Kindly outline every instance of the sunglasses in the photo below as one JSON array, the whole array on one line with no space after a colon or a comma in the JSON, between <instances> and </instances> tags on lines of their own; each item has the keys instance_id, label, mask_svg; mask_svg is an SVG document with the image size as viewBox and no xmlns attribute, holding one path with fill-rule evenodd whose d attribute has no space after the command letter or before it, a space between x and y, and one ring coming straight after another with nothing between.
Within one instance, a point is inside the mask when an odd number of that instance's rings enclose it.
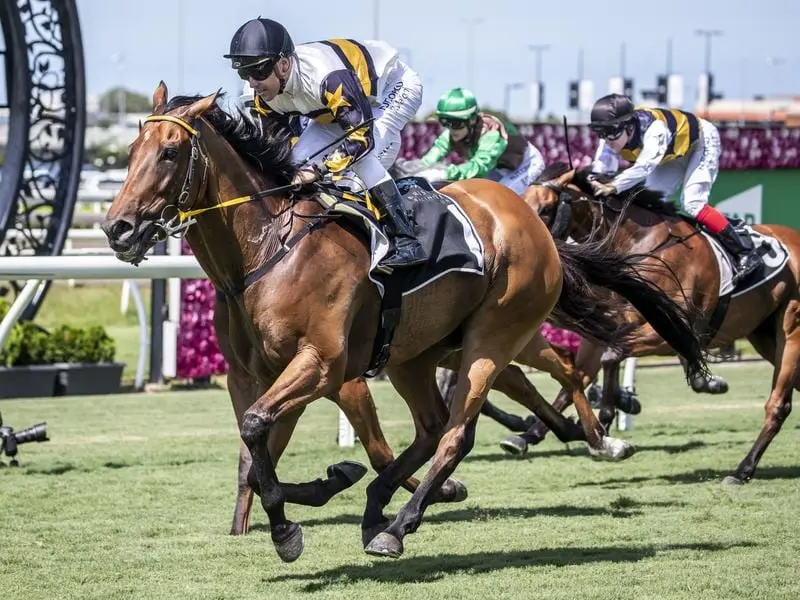
<instances>
[{"instance_id":1,"label":"sunglasses","mask_svg":"<svg viewBox=\"0 0 800 600\"><path fill-rule=\"evenodd\" d=\"M625 131L626 127L625 123L620 125L600 127L592 127L593 131L602 139L612 141L618 139Z\"/></svg>"},{"instance_id":2,"label":"sunglasses","mask_svg":"<svg viewBox=\"0 0 800 600\"><path fill-rule=\"evenodd\" d=\"M237 69L237 73L242 80L247 80L251 78L257 81L262 81L268 78L274 69L276 60L272 59L267 59L257 63L242 67Z\"/></svg>"},{"instance_id":3,"label":"sunglasses","mask_svg":"<svg viewBox=\"0 0 800 600\"><path fill-rule=\"evenodd\" d=\"M439 121L442 126L451 129L460 129L464 128L468 126L468 121L461 119L455 119L446 117L440 117Z\"/></svg>"}]
</instances>

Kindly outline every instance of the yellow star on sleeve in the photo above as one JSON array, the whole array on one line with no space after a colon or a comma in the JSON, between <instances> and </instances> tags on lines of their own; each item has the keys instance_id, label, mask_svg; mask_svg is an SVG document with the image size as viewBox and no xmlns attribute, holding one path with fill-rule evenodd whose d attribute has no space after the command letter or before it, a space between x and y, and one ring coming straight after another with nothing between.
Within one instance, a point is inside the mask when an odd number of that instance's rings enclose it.
<instances>
[{"instance_id":1,"label":"yellow star on sleeve","mask_svg":"<svg viewBox=\"0 0 800 600\"><path fill-rule=\"evenodd\" d=\"M342 84L340 84L333 93L326 91L325 94L326 102L328 107L335 116L339 109L343 107L352 106L343 96L343 88Z\"/></svg>"},{"instance_id":2,"label":"yellow star on sleeve","mask_svg":"<svg viewBox=\"0 0 800 600\"><path fill-rule=\"evenodd\" d=\"M361 143L364 147L368 147L368 142L366 136L369 127L365 126L353 132L349 135L349 140Z\"/></svg>"}]
</instances>

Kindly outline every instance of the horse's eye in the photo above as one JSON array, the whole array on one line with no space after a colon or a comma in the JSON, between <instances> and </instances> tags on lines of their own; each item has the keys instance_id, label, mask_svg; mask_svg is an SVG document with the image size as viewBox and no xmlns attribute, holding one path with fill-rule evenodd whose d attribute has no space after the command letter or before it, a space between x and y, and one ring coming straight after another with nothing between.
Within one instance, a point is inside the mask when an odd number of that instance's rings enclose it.
<instances>
[{"instance_id":1,"label":"horse's eye","mask_svg":"<svg viewBox=\"0 0 800 600\"><path fill-rule=\"evenodd\" d=\"M175 161L178 156L178 149L175 147L165 147L161 153L160 159L163 161Z\"/></svg>"}]
</instances>

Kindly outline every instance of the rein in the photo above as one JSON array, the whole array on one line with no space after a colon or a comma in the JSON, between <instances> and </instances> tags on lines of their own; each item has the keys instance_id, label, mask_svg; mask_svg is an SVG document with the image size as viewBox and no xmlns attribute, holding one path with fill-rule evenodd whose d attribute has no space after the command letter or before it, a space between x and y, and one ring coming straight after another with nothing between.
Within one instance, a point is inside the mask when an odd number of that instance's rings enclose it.
<instances>
[{"instance_id":1,"label":"rein","mask_svg":"<svg viewBox=\"0 0 800 600\"><path fill-rule=\"evenodd\" d=\"M192 149L190 162L182 187L175 204L166 206L162 212L162 217L156 225L168 236L174 236L185 231L197 221L194 217L205 212L229 207L260 199L291 188L291 184L271 188L245 196L241 196L220 202L212 206L188 210L182 210L190 198L197 163L201 158L203 162L203 174L201 183L198 189L198 193L206 185L209 160L202 150L198 141L201 133L193 125L178 117L167 115L151 115L144 119L144 123L164 121L178 125L188 133ZM165 216L169 209L176 209L176 215L170 219Z\"/></svg>"},{"instance_id":2,"label":"rein","mask_svg":"<svg viewBox=\"0 0 800 600\"><path fill-rule=\"evenodd\" d=\"M168 122L178 125L188 133L191 145L191 157L181 190L174 204L169 204L163 209L161 217L155 224L166 236L176 236L186 232L189 227L196 222L195 216L208 211L222 209L261 199L293 188L292 184L273 187L259 192L222 201L212 206L187 210L183 209L191 197L198 163L201 159L203 163L203 175L195 194L200 193L206 185L209 162L199 143L200 131L190 123L178 117L167 115L151 115L144 119L144 123L151 122ZM242 284L233 290L220 290L229 297L237 296L262 277L276 264L305 236L331 219L337 216L331 214L335 204L331 204L320 214L305 215L297 213L292 209L292 215L309 219L308 223L287 240L282 242L280 248L260 267L246 275ZM177 212L173 217L168 219L166 215L171 208Z\"/></svg>"}]
</instances>

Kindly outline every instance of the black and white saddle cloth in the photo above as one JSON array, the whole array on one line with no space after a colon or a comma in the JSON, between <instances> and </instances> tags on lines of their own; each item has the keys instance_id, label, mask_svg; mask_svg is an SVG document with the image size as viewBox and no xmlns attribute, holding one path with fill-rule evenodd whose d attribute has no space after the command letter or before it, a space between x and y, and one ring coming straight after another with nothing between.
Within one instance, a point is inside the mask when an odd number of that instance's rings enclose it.
<instances>
[{"instance_id":1,"label":"black and white saddle cloth","mask_svg":"<svg viewBox=\"0 0 800 600\"><path fill-rule=\"evenodd\" d=\"M480 276L484 275L484 247L471 221L461 207L449 197L436 191L425 178L410 176L396 181L404 201L407 213L416 225L417 238L428 253L429 261L415 267L393 270L379 264L389 253L390 243L379 222L377 210L364 195L349 192L323 193L319 195L321 202L335 212L354 217L368 234L371 253L370 280L377 286L382 298L381 319L376 337L372 363L366 375L374 376L382 369L388 359L389 349L395 328L399 322L402 298L419 290L448 273L457 272L471 273Z\"/></svg>"}]
</instances>

